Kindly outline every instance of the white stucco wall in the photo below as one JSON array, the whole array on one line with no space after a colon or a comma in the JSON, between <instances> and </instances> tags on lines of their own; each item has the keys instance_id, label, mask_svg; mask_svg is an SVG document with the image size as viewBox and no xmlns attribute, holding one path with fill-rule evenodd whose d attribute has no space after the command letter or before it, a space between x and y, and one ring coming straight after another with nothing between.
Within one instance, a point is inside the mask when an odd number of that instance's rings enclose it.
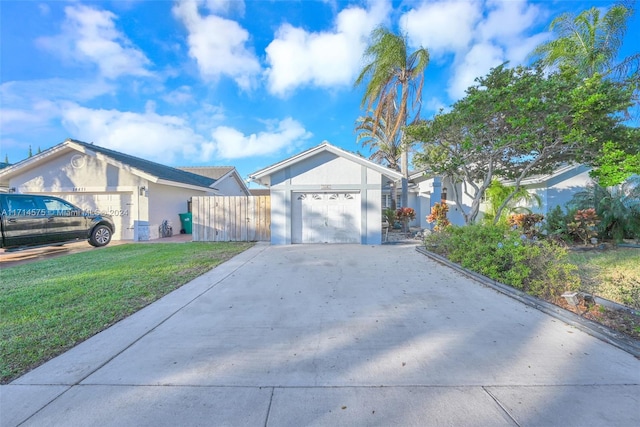
<instances>
[{"instance_id":1,"label":"white stucco wall","mask_svg":"<svg viewBox=\"0 0 640 427\"><path fill-rule=\"evenodd\" d=\"M329 152L323 151L311 157L298 162L273 173L271 177L271 244L291 244L292 226L291 198L293 192L338 192L353 191L360 193L361 209L361 244L381 244L382 237L381 228L381 190L382 178L379 172L352 161Z\"/></svg>"},{"instance_id":2,"label":"white stucco wall","mask_svg":"<svg viewBox=\"0 0 640 427\"><path fill-rule=\"evenodd\" d=\"M45 161L9 179L9 187L15 187L18 193L36 193L56 195L77 204L84 209L111 213L118 229L114 239L122 238L137 240L159 239L159 226L164 219L168 219L172 224L174 234L179 233L181 227L178 214L187 212L187 200L193 196L211 195L210 192L188 189L162 184L152 183L141 177L96 158L76 152L65 152L57 156L48 157ZM123 206L116 206L105 197L91 198L95 195L111 195L115 197L122 195ZM229 188L233 189L233 183L229 183ZM117 210L127 214L122 216Z\"/></svg>"},{"instance_id":3,"label":"white stucco wall","mask_svg":"<svg viewBox=\"0 0 640 427\"><path fill-rule=\"evenodd\" d=\"M147 198L149 205L149 240L160 238L159 228L164 220L168 220L173 230L173 234L179 234L181 228L181 224L179 214L188 212L187 202L189 198L196 196L204 196L213 195L212 193L203 191L193 190L167 185L160 185L155 183L151 183L148 189Z\"/></svg>"},{"instance_id":4,"label":"white stucco wall","mask_svg":"<svg viewBox=\"0 0 640 427\"><path fill-rule=\"evenodd\" d=\"M15 187L20 192L40 191L67 192L97 189L113 191L126 190L142 185L145 180L126 171L111 165L99 159L76 152L67 152L55 157L49 158L44 162L31 168L25 168L21 174L11 178L9 187Z\"/></svg>"}]
</instances>

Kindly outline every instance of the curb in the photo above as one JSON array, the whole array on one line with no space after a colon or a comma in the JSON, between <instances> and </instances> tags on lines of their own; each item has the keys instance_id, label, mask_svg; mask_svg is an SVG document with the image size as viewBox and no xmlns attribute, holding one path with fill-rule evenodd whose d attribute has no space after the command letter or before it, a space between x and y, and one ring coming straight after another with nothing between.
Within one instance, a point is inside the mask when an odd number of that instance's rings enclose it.
<instances>
[{"instance_id":1,"label":"curb","mask_svg":"<svg viewBox=\"0 0 640 427\"><path fill-rule=\"evenodd\" d=\"M600 324L584 318L574 313L553 304L527 294L521 291L477 273L462 267L437 254L430 252L421 246L417 246L416 251L477 281L484 285L540 311L564 322L590 335L629 353L635 357L640 359L640 342Z\"/></svg>"}]
</instances>

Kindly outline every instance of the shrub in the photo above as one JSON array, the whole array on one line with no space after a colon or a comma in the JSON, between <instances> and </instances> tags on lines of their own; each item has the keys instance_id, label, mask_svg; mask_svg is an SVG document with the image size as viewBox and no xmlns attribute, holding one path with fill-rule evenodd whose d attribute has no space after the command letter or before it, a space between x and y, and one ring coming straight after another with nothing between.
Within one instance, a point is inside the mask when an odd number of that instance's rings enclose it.
<instances>
[{"instance_id":1,"label":"shrub","mask_svg":"<svg viewBox=\"0 0 640 427\"><path fill-rule=\"evenodd\" d=\"M554 300L566 291L578 289L579 279L575 273L576 267L568 263L566 250L550 242L533 242L517 231L510 230L505 226L481 225L470 225L462 227L451 227L444 233L436 233L429 235L425 241L428 249L445 256L464 267L538 297Z\"/></svg>"},{"instance_id":2,"label":"shrub","mask_svg":"<svg viewBox=\"0 0 640 427\"><path fill-rule=\"evenodd\" d=\"M575 210L570 210L565 213L560 205L556 205L554 209L547 214L544 224L542 226L542 232L545 233L550 240L567 242L568 243L573 241L573 236L571 236L568 226L568 223L572 222L575 214Z\"/></svg>"},{"instance_id":3,"label":"shrub","mask_svg":"<svg viewBox=\"0 0 640 427\"><path fill-rule=\"evenodd\" d=\"M544 216L540 214L513 214L508 217L507 222L510 226L514 227L522 231L523 234L530 238L537 237L539 233L539 229L540 225L544 218Z\"/></svg>"},{"instance_id":4,"label":"shrub","mask_svg":"<svg viewBox=\"0 0 640 427\"><path fill-rule=\"evenodd\" d=\"M396 216L397 220L404 222L408 222L414 220L416 215L415 216L415 211L413 208L405 207L401 207L403 208L399 208L396 212Z\"/></svg>"},{"instance_id":5,"label":"shrub","mask_svg":"<svg viewBox=\"0 0 640 427\"><path fill-rule=\"evenodd\" d=\"M598 233L597 226L601 221L598 217L594 208L591 208L583 210L579 210L575 213L573 222L567 224L570 233L580 239L585 245L589 243L591 239L596 237Z\"/></svg>"},{"instance_id":6,"label":"shrub","mask_svg":"<svg viewBox=\"0 0 640 427\"><path fill-rule=\"evenodd\" d=\"M383 220L385 220L391 226L395 225L396 219L396 211L391 208L387 208L383 210Z\"/></svg>"},{"instance_id":7,"label":"shrub","mask_svg":"<svg viewBox=\"0 0 640 427\"><path fill-rule=\"evenodd\" d=\"M440 203L435 203L431 210L430 216L429 214L426 219L428 223L435 223L434 230L436 232L442 232L447 227L451 224L447 217L448 209L449 211L448 205L444 202Z\"/></svg>"},{"instance_id":8,"label":"shrub","mask_svg":"<svg viewBox=\"0 0 640 427\"><path fill-rule=\"evenodd\" d=\"M640 176L634 176L621 185L613 187L603 187L597 184L588 185L584 191L576 193L570 203L574 208L581 209L595 208L596 213L601 220L597 227L602 238L611 238L618 242L625 238L640 239Z\"/></svg>"}]
</instances>

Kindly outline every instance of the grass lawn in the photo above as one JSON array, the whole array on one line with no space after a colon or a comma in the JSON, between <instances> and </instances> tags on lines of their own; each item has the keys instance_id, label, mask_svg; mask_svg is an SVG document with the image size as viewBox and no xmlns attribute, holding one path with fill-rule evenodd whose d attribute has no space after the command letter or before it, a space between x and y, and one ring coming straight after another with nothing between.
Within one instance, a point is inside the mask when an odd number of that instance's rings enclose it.
<instances>
[{"instance_id":1,"label":"grass lawn","mask_svg":"<svg viewBox=\"0 0 640 427\"><path fill-rule=\"evenodd\" d=\"M192 243L125 244L1 269L0 275L0 383L6 383L83 341L250 247L253 243Z\"/></svg>"},{"instance_id":2,"label":"grass lawn","mask_svg":"<svg viewBox=\"0 0 640 427\"><path fill-rule=\"evenodd\" d=\"M581 278L581 290L632 307L640 309L640 249L634 248L620 248L606 251L572 251L569 255L570 261L579 267L578 272Z\"/></svg>"}]
</instances>

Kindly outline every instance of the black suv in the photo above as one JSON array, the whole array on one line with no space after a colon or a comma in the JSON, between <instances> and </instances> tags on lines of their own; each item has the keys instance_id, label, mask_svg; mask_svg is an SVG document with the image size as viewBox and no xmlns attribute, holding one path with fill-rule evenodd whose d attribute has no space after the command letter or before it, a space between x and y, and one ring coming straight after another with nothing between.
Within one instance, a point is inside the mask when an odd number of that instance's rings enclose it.
<instances>
[{"instance_id":1,"label":"black suv","mask_svg":"<svg viewBox=\"0 0 640 427\"><path fill-rule=\"evenodd\" d=\"M1 229L2 239L0 247L7 248L15 248L23 246L40 246L65 243L77 240L88 240L90 244L97 247L107 245L110 241L115 229L111 216L92 212L86 212L62 199L50 196L5 193L0 195L1 221Z\"/></svg>"}]
</instances>

